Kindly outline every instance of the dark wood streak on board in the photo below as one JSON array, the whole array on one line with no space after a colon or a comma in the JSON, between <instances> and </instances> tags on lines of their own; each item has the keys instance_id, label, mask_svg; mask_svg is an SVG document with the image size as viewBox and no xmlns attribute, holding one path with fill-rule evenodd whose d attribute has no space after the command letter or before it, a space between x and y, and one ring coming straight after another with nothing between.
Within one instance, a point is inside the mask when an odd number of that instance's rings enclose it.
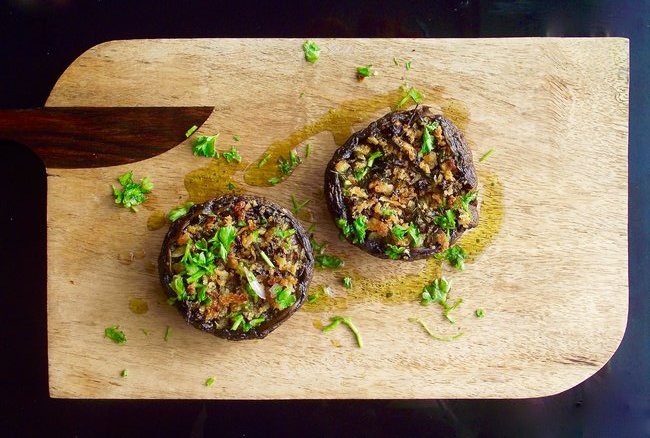
<instances>
[{"instance_id":1,"label":"dark wood streak on board","mask_svg":"<svg viewBox=\"0 0 650 438\"><path fill-rule=\"evenodd\" d=\"M201 126L213 111L212 107L51 107L20 110L0 110L0 138L20 142L35 152L44 161L46 168L91 168L131 163L156 156L172 148L185 140L185 131L194 125Z\"/></svg>"}]
</instances>

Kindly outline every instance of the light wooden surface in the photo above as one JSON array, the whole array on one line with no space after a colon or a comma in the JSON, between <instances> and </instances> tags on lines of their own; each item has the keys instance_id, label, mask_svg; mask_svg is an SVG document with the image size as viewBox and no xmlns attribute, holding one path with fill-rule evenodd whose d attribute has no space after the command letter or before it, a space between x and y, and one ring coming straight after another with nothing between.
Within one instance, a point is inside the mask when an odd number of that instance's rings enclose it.
<instances>
[{"instance_id":1,"label":"light wooden surface","mask_svg":"<svg viewBox=\"0 0 650 438\"><path fill-rule=\"evenodd\" d=\"M480 176L492 175L503 189L504 220L493 242L461 273L444 267L444 274L453 281L454 296L465 298L453 327L442 319L438 306L423 307L416 301L390 305L374 300L351 302L346 309L320 312L300 311L265 340L235 343L217 339L188 326L166 302L153 267L166 229L149 231L145 223L153 211L166 211L188 198L183 176L207 165L209 160L192 156L189 141L157 157L126 166L72 170L48 169L48 330L50 393L54 397L89 398L213 398L246 399L301 398L521 398L554 394L574 386L600 369L616 350L626 327L628 298L627 227L628 41L623 39L546 39L432 40L317 40L323 52L315 65L303 61L302 40L148 40L107 42L84 53L64 72L47 101L47 106L215 106L215 111L199 131L206 134L221 132L221 149L230 146L233 133L242 136L238 146L246 162L255 161L266 147L348 101L393 92L405 81L428 92L425 102L438 109L452 101L470 110L464 127ZM380 280L416 274L424 265L377 260L339 241L321 198L312 202L318 240L329 240L332 252L344 255L346 268ZM322 171L335 145L329 131L310 137L315 152L288 181L274 188L245 187L238 172L234 177L247 192L262 194L288 207L290 194L314 198L322 184ZM155 192L136 215L111 203L110 184L127 169L153 180ZM325 322L333 313L352 317L363 334L365 347L357 348L349 332L341 328L325 335L313 326L316 319ZM434 341L406 318L420 316L439 334L465 332L456 342ZM128 336L126 345L117 345L103 338L103 328L118 323ZM358 83L354 76L355 67L371 63L379 74ZM144 298L150 309L139 316L128 310L131 298ZM312 284L328 284L341 293L331 273L317 273ZM130 251L141 257L126 266L117 259ZM359 129L389 110L385 106L358 125ZM497 152L479 165L478 158L491 147ZM476 308L486 309L483 320L472 316ZM212 387L202 385L209 376L216 378ZM166 326L171 326L171 338L163 340ZM412 60L411 71L404 70L404 60ZM119 377L121 369L128 369L128 378Z\"/></svg>"}]
</instances>

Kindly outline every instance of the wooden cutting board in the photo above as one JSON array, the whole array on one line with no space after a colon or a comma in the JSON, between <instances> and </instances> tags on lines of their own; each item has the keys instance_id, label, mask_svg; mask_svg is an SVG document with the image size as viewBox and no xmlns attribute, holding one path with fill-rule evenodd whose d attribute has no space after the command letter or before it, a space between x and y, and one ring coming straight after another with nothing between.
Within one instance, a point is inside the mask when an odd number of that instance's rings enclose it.
<instances>
[{"instance_id":1,"label":"wooden cutting board","mask_svg":"<svg viewBox=\"0 0 650 438\"><path fill-rule=\"evenodd\" d=\"M512 398L545 396L568 389L595 373L613 355L625 331L628 304L627 225L628 40L610 38L573 39L531 38L458 40L320 39L321 57L314 65L304 61L301 40L147 40L106 42L82 54L61 76L47 102L48 107L97 107L214 106L214 111L197 134L220 134L219 149L237 145L245 164L228 168L223 162L192 156L190 139L158 156L132 164L90 169L48 169L48 330L50 395L68 398L192 398L225 399L362 398ZM454 120L466 134L481 181L482 225L461 241L473 254L463 273L443 265L441 273L453 283L451 297L465 300L454 312L456 324L444 320L439 306L421 306L417 296L441 269L433 262L402 263L376 259L339 240L322 198L323 170L338 141L385 113L401 96L403 83L423 91L424 102ZM219 339L186 325L175 309L167 305L154 266L167 227L151 230L162 213L191 198L196 202L221 192L231 177L238 191L263 195L289 208L291 195L311 201L305 224L315 223L316 240L329 242L328 252L342 256L346 265L337 271L316 271L311 290L329 285L333 296L301 310L264 340L237 343ZM309 142L313 150L287 181L274 187L248 185L260 156L272 145L295 144L302 157ZM110 187L127 170L151 178L156 188L137 214L113 204ZM325 334L318 329L333 315L351 316L365 339L360 349L344 327ZM437 335L464 335L451 343L433 339L409 317L421 318ZM119 325L128 339L122 346L103 337L105 327ZM371 64L377 74L359 82L355 77L356 66ZM355 288L346 292L339 283L344 274L355 277ZM147 313L134 313L130 308L136 298L149 307ZM492 148L496 152L480 164L478 158ZM485 318L473 316L478 308L485 309ZM209 376L216 380L212 387L203 385ZM190 126L177 126L181 134Z\"/></svg>"}]
</instances>

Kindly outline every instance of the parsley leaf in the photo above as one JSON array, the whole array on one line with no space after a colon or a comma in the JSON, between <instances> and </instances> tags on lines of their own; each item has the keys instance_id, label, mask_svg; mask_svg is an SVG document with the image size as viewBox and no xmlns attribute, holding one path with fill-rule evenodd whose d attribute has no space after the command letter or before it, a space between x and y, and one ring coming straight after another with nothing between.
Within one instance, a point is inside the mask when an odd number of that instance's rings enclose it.
<instances>
[{"instance_id":1,"label":"parsley leaf","mask_svg":"<svg viewBox=\"0 0 650 438\"><path fill-rule=\"evenodd\" d=\"M347 317L333 316L335 317L330 318L331 323L321 329L324 332L328 332L332 330L338 326L342 323L350 329L354 335L359 348L363 348L363 343L362 338L359 331L356 326L352 323L351 318Z\"/></svg>"},{"instance_id":2,"label":"parsley leaf","mask_svg":"<svg viewBox=\"0 0 650 438\"><path fill-rule=\"evenodd\" d=\"M485 314L483 309L479 308L480 309L476 309L475 314L476 317L479 318L479 319L484 317L485 315Z\"/></svg>"},{"instance_id":3,"label":"parsley leaf","mask_svg":"<svg viewBox=\"0 0 650 438\"><path fill-rule=\"evenodd\" d=\"M222 152L222 155L225 160L229 163L233 162L234 161L238 163L239 163L243 160L242 159L238 151L235 147L236 146L231 146L231 149L227 151Z\"/></svg>"},{"instance_id":4,"label":"parsley leaf","mask_svg":"<svg viewBox=\"0 0 650 438\"><path fill-rule=\"evenodd\" d=\"M214 244L211 249L212 253L216 251L218 257L225 261L230 250L232 244L236 237L236 230L235 226L231 225L227 225L220 228L216 231L214 236L209 241Z\"/></svg>"},{"instance_id":5,"label":"parsley leaf","mask_svg":"<svg viewBox=\"0 0 650 438\"><path fill-rule=\"evenodd\" d=\"M178 206L170 211L167 216L168 219L172 222L176 221L176 220L185 215L194 204L193 202L186 202L184 205Z\"/></svg>"},{"instance_id":6,"label":"parsley leaf","mask_svg":"<svg viewBox=\"0 0 650 438\"><path fill-rule=\"evenodd\" d=\"M343 235L347 238L352 232L352 228L345 218L338 218L336 221L337 226L341 229Z\"/></svg>"},{"instance_id":7,"label":"parsley leaf","mask_svg":"<svg viewBox=\"0 0 650 438\"><path fill-rule=\"evenodd\" d=\"M169 284L172 289L177 295L176 299L179 301L183 301L187 300L187 294L184 282L181 275L175 275L172 280L170 284Z\"/></svg>"},{"instance_id":8,"label":"parsley leaf","mask_svg":"<svg viewBox=\"0 0 650 438\"><path fill-rule=\"evenodd\" d=\"M395 225L392 229L391 231L394 236L399 240L403 239L406 235L406 234L408 227L401 225Z\"/></svg>"},{"instance_id":9,"label":"parsley leaf","mask_svg":"<svg viewBox=\"0 0 650 438\"><path fill-rule=\"evenodd\" d=\"M366 163L367 168L371 168L373 166L375 159L382 157L383 155L382 151L378 150L373 152L368 156L367 161L367 165Z\"/></svg>"},{"instance_id":10,"label":"parsley leaf","mask_svg":"<svg viewBox=\"0 0 650 438\"><path fill-rule=\"evenodd\" d=\"M469 212L469 205L472 201L476 199L478 195L478 191L471 191L466 194L461 196L458 198L458 202L460 202L462 208L467 212Z\"/></svg>"},{"instance_id":11,"label":"parsley leaf","mask_svg":"<svg viewBox=\"0 0 650 438\"><path fill-rule=\"evenodd\" d=\"M128 371L127 369L123 369L120 374L121 377L126 378L128 375Z\"/></svg>"},{"instance_id":12,"label":"parsley leaf","mask_svg":"<svg viewBox=\"0 0 650 438\"><path fill-rule=\"evenodd\" d=\"M387 248L385 251L385 255L387 255L390 259L394 260L398 260L404 253L408 254L407 249L408 248L400 247L395 245L389 244L387 244Z\"/></svg>"},{"instance_id":13,"label":"parsley leaf","mask_svg":"<svg viewBox=\"0 0 650 438\"><path fill-rule=\"evenodd\" d=\"M281 287L281 288L277 290L277 293L275 297L275 301L278 306L278 310L283 310L293 305L296 301L296 297L291 290L285 287Z\"/></svg>"},{"instance_id":14,"label":"parsley leaf","mask_svg":"<svg viewBox=\"0 0 650 438\"><path fill-rule=\"evenodd\" d=\"M212 377L208 377L210 378L207 378L204 384L207 387L211 386L215 383L215 379Z\"/></svg>"},{"instance_id":15,"label":"parsley leaf","mask_svg":"<svg viewBox=\"0 0 650 438\"><path fill-rule=\"evenodd\" d=\"M457 269L462 271L464 268L464 260L467 255L464 249L457 245L452 247L451 247L444 251L435 255L435 258L439 260L448 260L451 265Z\"/></svg>"},{"instance_id":16,"label":"parsley leaf","mask_svg":"<svg viewBox=\"0 0 650 438\"><path fill-rule=\"evenodd\" d=\"M449 231L456 229L456 214L453 210L449 209L444 212L444 215L441 215L434 218L434 223L444 230L449 234Z\"/></svg>"},{"instance_id":17,"label":"parsley leaf","mask_svg":"<svg viewBox=\"0 0 650 438\"><path fill-rule=\"evenodd\" d=\"M303 43L303 48L305 60L311 63L315 63L319 59L320 53L320 47L313 41L308 40Z\"/></svg>"},{"instance_id":18,"label":"parsley leaf","mask_svg":"<svg viewBox=\"0 0 650 438\"><path fill-rule=\"evenodd\" d=\"M241 141L240 140L240 136L236 134L234 135L233 136L233 140L237 142Z\"/></svg>"},{"instance_id":19,"label":"parsley leaf","mask_svg":"<svg viewBox=\"0 0 650 438\"><path fill-rule=\"evenodd\" d=\"M493 149L488 150L479 160L479 162L483 162L484 161L492 155L495 151L495 149L491 148Z\"/></svg>"},{"instance_id":20,"label":"parsley leaf","mask_svg":"<svg viewBox=\"0 0 650 438\"><path fill-rule=\"evenodd\" d=\"M368 66L363 66L357 67L356 71L357 73L357 78L361 80L364 78L369 77L371 73L370 68L373 66L369 65L366 65Z\"/></svg>"},{"instance_id":21,"label":"parsley leaf","mask_svg":"<svg viewBox=\"0 0 650 438\"><path fill-rule=\"evenodd\" d=\"M268 153L265 153L259 161L257 165L258 168L261 168L267 164L271 156L271 154L267 152Z\"/></svg>"},{"instance_id":22,"label":"parsley leaf","mask_svg":"<svg viewBox=\"0 0 650 438\"><path fill-rule=\"evenodd\" d=\"M413 87L410 87L405 93L401 100L397 103L396 108L398 109L405 105L410 99L417 104L422 103L423 94Z\"/></svg>"},{"instance_id":23,"label":"parsley leaf","mask_svg":"<svg viewBox=\"0 0 650 438\"><path fill-rule=\"evenodd\" d=\"M105 337L109 338L114 342L118 344L122 344L126 342L126 337L123 331L119 330L119 326L115 325L115 326L105 328L105 334L104 332Z\"/></svg>"},{"instance_id":24,"label":"parsley leaf","mask_svg":"<svg viewBox=\"0 0 650 438\"><path fill-rule=\"evenodd\" d=\"M292 209L291 210L294 215L297 215L311 200L309 198L301 202L297 201L294 195L292 195L291 198L292 205Z\"/></svg>"},{"instance_id":25,"label":"parsley leaf","mask_svg":"<svg viewBox=\"0 0 650 438\"><path fill-rule=\"evenodd\" d=\"M197 125L194 125L186 131L185 136L187 138L188 138L198 129Z\"/></svg>"},{"instance_id":26,"label":"parsley leaf","mask_svg":"<svg viewBox=\"0 0 650 438\"><path fill-rule=\"evenodd\" d=\"M431 135L434 130L438 128L439 124L437 121L432 123L424 126L422 137L422 145L421 149L418 153L418 157L422 157L432 152L433 148L435 144L435 137Z\"/></svg>"},{"instance_id":27,"label":"parsley leaf","mask_svg":"<svg viewBox=\"0 0 650 438\"><path fill-rule=\"evenodd\" d=\"M411 61L409 61L405 63L405 67L406 71L409 71L411 68Z\"/></svg>"},{"instance_id":28,"label":"parsley leaf","mask_svg":"<svg viewBox=\"0 0 650 438\"><path fill-rule=\"evenodd\" d=\"M409 318L408 321L420 324L425 331L434 339L441 341L453 341L459 338L465 334L462 332L452 336L441 336L436 334L427 326L425 322L420 319L416 318Z\"/></svg>"},{"instance_id":29,"label":"parsley leaf","mask_svg":"<svg viewBox=\"0 0 650 438\"><path fill-rule=\"evenodd\" d=\"M265 252L261 250L259 250L261 258L262 258L267 265L271 268L275 268L274 264L273 263Z\"/></svg>"},{"instance_id":30,"label":"parsley leaf","mask_svg":"<svg viewBox=\"0 0 650 438\"><path fill-rule=\"evenodd\" d=\"M343 286L347 289L351 289L352 287L352 278L350 277L344 277L342 280Z\"/></svg>"},{"instance_id":31,"label":"parsley leaf","mask_svg":"<svg viewBox=\"0 0 650 438\"><path fill-rule=\"evenodd\" d=\"M330 255L323 254L315 256L315 263L317 267L322 268L336 269L344 265L344 263L342 259L336 256Z\"/></svg>"},{"instance_id":32,"label":"parsley leaf","mask_svg":"<svg viewBox=\"0 0 650 438\"><path fill-rule=\"evenodd\" d=\"M255 327L259 325L265 321L265 317L261 317L254 319L249 322L245 320L244 316L240 313L231 316L232 324L230 330L235 331L241 326L243 331L246 332L250 331L250 329Z\"/></svg>"},{"instance_id":33,"label":"parsley leaf","mask_svg":"<svg viewBox=\"0 0 650 438\"><path fill-rule=\"evenodd\" d=\"M443 314L448 321L453 324L456 321L450 316L450 312L463 302L462 298L450 305L448 302L448 295L451 285L445 278L441 277L441 278L436 279L431 283L423 288L423 291L421 297L421 305L428 305L434 303L441 305L443 308Z\"/></svg>"},{"instance_id":34,"label":"parsley leaf","mask_svg":"<svg viewBox=\"0 0 650 438\"><path fill-rule=\"evenodd\" d=\"M274 232L274 236L279 237L282 239L285 239L295 234L296 233L296 229L291 229L283 230L279 228L276 228Z\"/></svg>"},{"instance_id":35,"label":"parsley leaf","mask_svg":"<svg viewBox=\"0 0 650 438\"><path fill-rule=\"evenodd\" d=\"M218 158L219 155L215 147L216 141L220 134L217 134L213 136L200 136L195 139L192 148L194 156L200 156L212 158Z\"/></svg>"},{"instance_id":36,"label":"parsley leaf","mask_svg":"<svg viewBox=\"0 0 650 438\"><path fill-rule=\"evenodd\" d=\"M365 236L367 228L367 219L365 215L361 215L354 219L352 226L355 234L354 240L353 238L354 243L365 243Z\"/></svg>"},{"instance_id":37,"label":"parsley leaf","mask_svg":"<svg viewBox=\"0 0 650 438\"><path fill-rule=\"evenodd\" d=\"M153 190L153 185L148 177L144 177L137 185L133 180L133 172L130 171L117 178L117 179L122 186L121 190L112 185L112 189L116 204L122 204L124 207L132 209L132 211L137 212L137 208L135 206L143 203L146 199L145 194L149 193Z\"/></svg>"}]
</instances>

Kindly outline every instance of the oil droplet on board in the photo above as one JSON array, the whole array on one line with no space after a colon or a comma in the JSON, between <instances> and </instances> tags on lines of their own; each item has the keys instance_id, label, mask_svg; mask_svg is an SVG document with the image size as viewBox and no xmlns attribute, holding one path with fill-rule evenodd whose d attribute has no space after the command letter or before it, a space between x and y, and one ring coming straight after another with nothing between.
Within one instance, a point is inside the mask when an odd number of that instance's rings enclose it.
<instances>
[{"instance_id":1,"label":"oil droplet on board","mask_svg":"<svg viewBox=\"0 0 650 438\"><path fill-rule=\"evenodd\" d=\"M189 173L185 176L184 183L186 189L189 194L189 199L193 202L197 203L229 193L238 193L240 189L236 185L233 177L237 172L246 168L246 163L229 163L221 159L211 159L208 165L205 167L197 169Z\"/></svg>"},{"instance_id":2,"label":"oil droplet on board","mask_svg":"<svg viewBox=\"0 0 650 438\"><path fill-rule=\"evenodd\" d=\"M138 298L134 298L129 301L129 308L133 314L143 314L147 313L149 309L148 306L147 302L142 299Z\"/></svg>"},{"instance_id":3,"label":"oil droplet on board","mask_svg":"<svg viewBox=\"0 0 650 438\"><path fill-rule=\"evenodd\" d=\"M165 214L162 210L157 210L152 212L147 221L147 229L151 231L157 230L164 227L167 223L167 219Z\"/></svg>"}]
</instances>

